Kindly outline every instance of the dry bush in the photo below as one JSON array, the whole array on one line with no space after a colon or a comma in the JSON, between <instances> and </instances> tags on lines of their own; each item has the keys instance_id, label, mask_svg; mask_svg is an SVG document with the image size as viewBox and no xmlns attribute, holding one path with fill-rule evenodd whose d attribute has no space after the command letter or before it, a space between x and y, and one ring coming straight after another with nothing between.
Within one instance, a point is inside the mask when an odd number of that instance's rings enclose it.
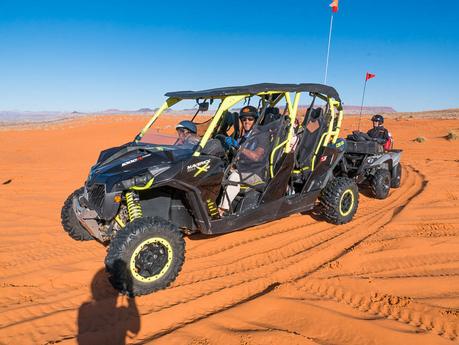
<instances>
[{"instance_id":1,"label":"dry bush","mask_svg":"<svg viewBox=\"0 0 459 345\"><path fill-rule=\"evenodd\" d=\"M450 130L446 136L445 135L445 139L449 140L450 141L457 140L459 136L456 131Z\"/></svg>"},{"instance_id":2,"label":"dry bush","mask_svg":"<svg viewBox=\"0 0 459 345\"><path fill-rule=\"evenodd\" d=\"M426 138L424 137L418 137L413 140L414 141L420 143L422 143L426 141Z\"/></svg>"}]
</instances>

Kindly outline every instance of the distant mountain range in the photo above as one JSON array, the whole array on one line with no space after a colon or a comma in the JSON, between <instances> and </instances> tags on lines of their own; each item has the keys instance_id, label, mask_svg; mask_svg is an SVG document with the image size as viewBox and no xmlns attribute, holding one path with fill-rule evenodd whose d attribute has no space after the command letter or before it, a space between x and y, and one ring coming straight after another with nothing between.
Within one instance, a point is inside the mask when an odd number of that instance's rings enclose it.
<instances>
[{"instance_id":1,"label":"distant mountain range","mask_svg":"<svg viewBox=\"0 0 459 345\"><path fill-rule=\"evenodd\" d=\"M106 109L106 110L95 112L84 112L74 111L70 112L48 111L0 111L0 123L28 122L44 122L60 120L81 116L94 115L113 115L117 114L150 115L159 108L141 108L137 110ZM382 106L367 106L363 108L363 114L390 113L397 112L392 107ZM182 115L196 112L197 109L193 108L194 109L168 110L167 113L171 115ZM345 114L359 114L360 110L360 106L351 106L344 106ZM304 106L300 106L300 110L306 108L305 104Z\"/></svg>"},{"instance_id":2,"label":"distant mountain range","mask_svg":"<svg viewBox=\"0 0 459 345\"><path fill-rule=\"evenodd\" d=\"M386 106L364 106L362 109L362 113L367 114L377 114L384 113L386 114L391 113L395 113L396 111L394 108ZM360 112L360 106L348 105L350 106L344 105L344 110L345 114L359 114Z\"/></svg>"},{"instance_id":3,"label":"distant mountain range","mask_svg":"<svg viewBox=\"0 0 459 345\"><path fill-rule=\"evenodd\" d=\"M104 115L127 114L144 114L146 115L153 114L156 109L146 108L142 108L137 110L130 110L110 109L94 112L84 112L74 111L70 112L50 111L0 111L0 123L29 122L44 122L60 120L72 118L80 116L95 115Z\"/></svg>"}]
</instances>

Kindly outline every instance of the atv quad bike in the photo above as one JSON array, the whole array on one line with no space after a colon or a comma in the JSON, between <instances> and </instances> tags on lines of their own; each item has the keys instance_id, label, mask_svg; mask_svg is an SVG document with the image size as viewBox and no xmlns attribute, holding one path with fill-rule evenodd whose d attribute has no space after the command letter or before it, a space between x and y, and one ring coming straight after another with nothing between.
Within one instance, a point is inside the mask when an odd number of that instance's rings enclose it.
<instances>
[{"instance_id":1,"label":"atv quad bike","mask_svg":"<svg viewBox=\"0 0 459 345\"><path fill-rule=\"evenodd\" d=\"M312 211L318 205L324 219L334 224L344 224L352 219L358 207L358 186L352 178L333 175L346 152L338 139L343 113L340 97L334 87L318 84L257 84L197 91L167 92L167 99L133 141L101 152L83 187L74 192L66 201L62 210L62 225L74 240L95 239L109 246L105 264L113 286L123 294L142 295L167 287L178 275L185 258L185 244L183 236L198 233L209 235L227 233L285 217L294 213ZM191 120L196 124L200 141L197 145L181 144L175 136L168 136L155 129L156 121L167 109L184 100L197 101L198 110ZM239 193L231 204L227 214L220 216L217 206L227 195L227 186L235 183L228 180L228 175L241 161L244 147L248 148L256 138L264 141L263 155L253 163L253 169L261 178L261 183L251 184L242 179ZM238 137L240 130L238 115L230 109L250 101L258 105L259 116L249 138L238 151L224 146L226 136ZM298 107L302 94L310 98L310 104L300 117ZM213 114L209 107L212 103L219 103Z\"/></svg>"},{"instance_id":2,"label":"atv quad bike","mask_svg":"<svg viewBox=\"0 0 459 345\"><path fill-rule=\"evenodd\" d=\"M385 199L389 194L390 188L399 188L401 181L401 167L400 158L402 151L396 149L384 150L381 140L371 138L365 133L356 131L349 135L345 141L345 153L335 173L336 176L345 176L354 179L359 186L364 187L369 187L372 196L378 199Z\"/></svg>"}]
</instances>

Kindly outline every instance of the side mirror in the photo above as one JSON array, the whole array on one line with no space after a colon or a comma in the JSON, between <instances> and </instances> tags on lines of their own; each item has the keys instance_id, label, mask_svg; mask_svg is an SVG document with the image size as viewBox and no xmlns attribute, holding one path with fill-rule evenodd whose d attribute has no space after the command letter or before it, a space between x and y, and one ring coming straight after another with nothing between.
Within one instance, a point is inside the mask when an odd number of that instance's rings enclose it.
<instances>
[{"instance_id":1,"label":"side mirror","mask_svg":"<svg viewBox=\"0 0 459 345\"><path fill-rule=\"evenodd\" d=\"M199 111L201 112L205 112L208 111L209 107L209 102L204 101L200 103L198 102L199 107Z\"/></svg>"}]
</instances>

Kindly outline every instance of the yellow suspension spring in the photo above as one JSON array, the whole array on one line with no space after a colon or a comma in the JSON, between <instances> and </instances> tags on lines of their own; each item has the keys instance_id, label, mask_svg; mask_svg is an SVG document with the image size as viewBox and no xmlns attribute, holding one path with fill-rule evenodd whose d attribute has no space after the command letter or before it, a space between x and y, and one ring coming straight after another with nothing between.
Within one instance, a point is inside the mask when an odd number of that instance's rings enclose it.
<instances>
[{"instance_id":1,"label":"yellow suspension spring","mask_svg":"<svg viewBox=\"0 0 459 345\"><path fill-rule=\"evenodd\" d=\"M142 217L142 209L139 200L138 195L134 192L127 192L126 194L126 198L128 213L129 219L131 222L136 219Z\"/></svg>"}]
</instances>

